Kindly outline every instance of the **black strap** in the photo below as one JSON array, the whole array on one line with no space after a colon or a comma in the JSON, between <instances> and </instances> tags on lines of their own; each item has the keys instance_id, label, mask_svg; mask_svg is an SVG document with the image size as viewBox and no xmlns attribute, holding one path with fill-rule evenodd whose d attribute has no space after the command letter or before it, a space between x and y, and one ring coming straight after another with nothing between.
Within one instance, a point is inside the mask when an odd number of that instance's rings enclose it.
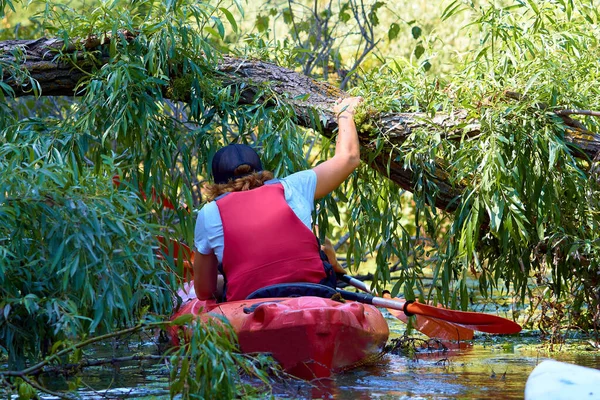
<instances>
[{"instance_id":1,"label":"black strap","mask_svg":"<svg viewBox=\"0 0 600 400\"><path fill-rule=\"evenodd\" d=\"M317 297L330 298L337 293L336 290L328 286L311 283L282 283L261 288L248 295L246 299L268 298L281 297L290 297L313 296Z\"/></svg>"}]
</instances>

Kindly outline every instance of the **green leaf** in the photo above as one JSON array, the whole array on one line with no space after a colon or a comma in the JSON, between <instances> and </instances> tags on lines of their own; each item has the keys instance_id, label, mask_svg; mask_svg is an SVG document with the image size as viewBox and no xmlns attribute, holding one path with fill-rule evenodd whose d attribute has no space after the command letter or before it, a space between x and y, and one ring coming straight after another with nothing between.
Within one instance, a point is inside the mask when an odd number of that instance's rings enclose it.
<instances>
[{"instance_id":1,"label":"green leaf","mask_svg":"<svg viewBox=\"0 0 600 400\"><path fill-rule=\"evenodd\" d=\"M65 242L63 241L56 250L54 254L53 260L50 267L50 270L54 270L58 264L58 263L62 261L62 257L65 247Z\"/></svg>"},{"instance_id":2,"label":"green leaf","mask_svg":"<svg viewBox=\"0 0 600 400\"><path fill-rule=\"evenodd\" d=\"M182 326L189 323L190 322L194 319L194 315L192 314L184 314L171 321L171 325L180 326Z\"/></svg>"},{"instance_id":3,"label":"green leaf","mask_svg":"<svg viewBox=\"0 0 600 400\"><path fill-rule=\"evenodd\" d=\"M230 11L225 8L222 7L218 9L226 16L226 17L235 33L238 33L238 26L234 16L233 15Z\"/></svg>"},{"instance_id":4,"label":"green leaf","mask_svg":"<svg viewBox=\"0 0 600 400\"><path fill-rule=\"evenodd\" d=\"M416 58L417 59L418 59L424 54L425 50L425 48L421 45L417 45L414 50L414 54Z\"/></svg>"},{"instance_id":5,"label":"green leaf","mask_svg":"<svg viewBox=\"0 0 600 400\"><path fill-rule=\"evenodd\" d=\"M455 0L449 4L443 12L441 16L442 21L444 21L453 16L458 14L463 11L466 10L466 6L465 8L461 8L462 5L460 0Z\"/></svg>"},{"instance_id":6,"label":"green leaf","mask_svg":"<svg viewBox=\"0 0 600 400\"><path fill-rule=\"evenodd\" d=\"M289 25L293 23L294 19L293 18L293 14L290 8L288 7L287 7L282 10L282 15L285 23Z\"/></svg>"},{"instance_id":7,"label":"green leaf","mask_svg":"<svg viewBox=\"0 0 600 400\"><path fill-rule=\"evenodd\" d=\"M417 26L413 26L411 30L411 33L413 37L415 40L419 38L420 37L422 33L422 29L421 28Z\"/></svg>"},{"instance_id":8,"label":"green leaf","mask_svg":"<svg viewBox=\"0 0 600 400\"><path fill-rule=\"evenodd\" d=\"M212 16L211 18L217 28L219 36L222 40L225 36L225 30L222 22L221 19L215 16Z\"/></svg>"},{"instance_id":9,"label":"green leaf","mask_svg":"<svg viewBox=\"0 0 600 400\"><path fill-rule=\"evenodd\" d=\"M258 14L256 18L255 26L259 32L266 32L269 28L269 16L265 15Z\"/></svg>"},{"instance_id":10,"label":"green leaf","mask_svg":"<svg viewBox=\"0 0 600 400\"><path fill-rule=\"evenodd\" d=\"M495 193L492 203L488 208L488 213L490 220L490 227L493 232L498 232L502 221L504 210L504 200L500 199L497 193Z\"/></svg>"},{"instance_id":11,"label":"green leaf","mask_svg":"<svg viewBox=\"0 0 600 400\"><path fill-rule=\"evenodd\" d=\"M400 26L396 23L392 23L389 28L388 33L388 39L390 42L397 38L400 31Z\"/></svg>"}]
</instances>

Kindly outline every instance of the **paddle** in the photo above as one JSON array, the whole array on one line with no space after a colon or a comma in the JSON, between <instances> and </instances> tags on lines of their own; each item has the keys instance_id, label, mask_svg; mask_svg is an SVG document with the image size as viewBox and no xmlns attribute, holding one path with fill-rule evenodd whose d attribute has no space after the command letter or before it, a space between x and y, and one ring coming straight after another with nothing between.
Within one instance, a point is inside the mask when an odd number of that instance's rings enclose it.
<instances>
[{"instance_id":1,"label":"paddle","mask_svg":"<svg viewBox=\"0 0 600 400\"><path fill-rule=\"evenodd\" d=\"M407 315L421 315L430 318L452 323L470 329L483 332L497 334L513 334L521 331L521 327L516 323L504 318L488 314L473 312L467 312L438 308L424 304L406 301L398 301L374 296L370 294L348 292L344 290L338 289L338 293L346 300L355 301L380 307L402 311Z\"/></svg>"},{"instance_id":2,"label":"paddle","mask_svg":"<svg viewBox=\"0 0 600 400\"><path fill-rule=\"evenodd\" d=\"M475 332L471 329L445 321L421 315L415 315L414 326L417 330L429 337L434 338L457 341L471 340ZM348 275L342 274L337 274L338 279L370 294L372 292L363 281ZM408 318L404 312L397 310L388 308L388 311L395 317L405 323L408 323ZM389 292L385 291L382 297L391 299ZM396 298L395 301L402 301L404 300Z\"/></svg>"}]
</instances>

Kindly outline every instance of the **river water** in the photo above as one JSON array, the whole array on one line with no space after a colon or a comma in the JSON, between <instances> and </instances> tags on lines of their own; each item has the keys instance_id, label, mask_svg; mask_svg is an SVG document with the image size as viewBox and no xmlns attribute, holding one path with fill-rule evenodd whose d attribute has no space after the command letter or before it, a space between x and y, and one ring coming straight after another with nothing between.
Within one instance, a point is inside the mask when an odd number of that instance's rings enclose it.
<instances>
[{"instance_id":1,"label":"river water","mask_svg":"<svg viewBox=\"0 0 600 400\"><path fill-rule=\"evenodd\" d=\"M527 378L535 366L545 359L551 358L600 369L600 353L591 346L582 348L577 352L549 352L547 347L540 346L541 342L537 334L524 332L519 335L510 337L479 335L471 342L443 351L419 350L410 356L406 355L386 354L377 364L339 374L332 379L309 383L294 381L274 385L272 394L274 398L310 399L314 398L331 399L379 399L522 399ZM87 399L126 398L155 399L168 398L168 371L166 366L149 361L131 363L118 367L108 366L87 368L81 376L81 382L87 387L79 391L79 395ZM141 341L116 350L118 354L144 353L153 354L157 349L152 341ZM404 334L404 324L388 315L392 339ZM91 357L104 357L114 354L113 344L107 343L95 350ZM54 382L46 382L51 388ZM46 400L57 397L45 396ZM54 388L60 390L61 384Z\"/></svg>"},{"instance_id":2,"label":"river water","mask_svg":"<svg viewBox=\"0 0 600 400\"><path fill-rule=\"evenodd\" d=\"M546 351L532 349L532 344L538 339L532 338L524 342L519 339L491 339L480 338L467 348L451 350L443 353L429 352L417 354L415 359L391 355L387 356L382 364L372 368L350 372L336 377L336 386L331 393L339 399L522 399L527 378L535 366L544 359L553 358L591 367L600 368L600 354L594 351L589 354L576 354L555 353L550 356Z\"/></svg>"}]
</instances>

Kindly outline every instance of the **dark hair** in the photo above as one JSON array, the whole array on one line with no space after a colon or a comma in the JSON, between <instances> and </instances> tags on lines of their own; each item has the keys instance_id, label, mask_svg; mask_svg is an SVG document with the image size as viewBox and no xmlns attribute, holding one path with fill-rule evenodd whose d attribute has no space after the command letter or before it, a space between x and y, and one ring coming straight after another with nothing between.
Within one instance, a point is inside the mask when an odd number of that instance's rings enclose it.
<instances>
[{"instance_id":1,"label":"dark hair","mask_svg":"<svg viewBox=\"0 0 600 400\"><path fill-rule=\"evenodd\" d=\"M234 176L239 175L242 176L234 180L231 180L226 183L216 183L208 185L205 189L205 194L208 201L212 201L219 196L225 193L250 190L264 185L266 181L273 179L274 176L272 172L268 171L251 172L255 169L248 165L244 164L237 167L234 172Z\"/></svg>"}]
</instances>

